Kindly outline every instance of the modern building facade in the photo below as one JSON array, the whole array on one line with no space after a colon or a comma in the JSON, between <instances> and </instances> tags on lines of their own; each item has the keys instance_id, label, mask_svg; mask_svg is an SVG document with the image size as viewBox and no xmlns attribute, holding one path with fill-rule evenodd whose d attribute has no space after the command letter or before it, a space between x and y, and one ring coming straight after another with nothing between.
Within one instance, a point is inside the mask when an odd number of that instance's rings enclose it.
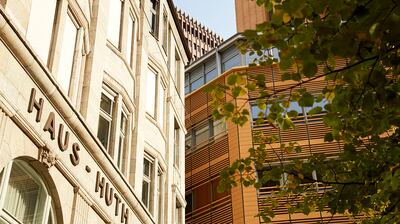
<instances>
[{"instance_id":1,"label":"modern building facade","mask_svg":"<svg viewBox=\"0 0 400 224\"><path fill-rule=\"evenodd\" d=\"M239 184L229 192L223 193L217 193L217 188L220 172L234 161L247 156L249 147L256 147L260 144L258 136L262 135L266 136L277 135L282 143L297 141L303 149L302 153L287 152L280 148L280 144L273 144L268 150L272 163L278 166L281 162L289 162L295 158L303 159L315 153L324 153L328 156L335 156L343 149L339 143L324 143L324 134L330 131L323 123L321 114L312 116L306 114L311 108L303 108L292 102L290 109L298 111L299 115L295 122L297 128L289 130L282 130L272 125L255 123L258 117L259 108L247 100L256 96L258 92L252 91L235 103L251 111L251 121L241 127L228 121L213 120L211 113L210 96L203 91L207 85L219 83L225 83L231 73L264 74L266 85L270 90L281 90L290 85L290 81L281 81L282 74L276 65L268 66L247 66L254 60L254 56L242 55L236 47L235 42L242 37L237 35L223 43L217 48L187 67L185 77L186 106L185 121L187 130L186 141L186 168L186 223L263 223L262 219L254 216L265 207L263 200L273 196L272 192L278 188L284 186L285 181L283 176L281 183L268 183L258 191L251 187L247 188ZM327 212L316 212L306 216L302 214L288 214L284 201L280 201L272 223L354 223L344 216L333 216ZM318 79L302 86L315 93L320 92L326 84L325 80ZM310 185L310 191L316 191L322 193L329 188L322 186L315 177L315 182L303 183ZM338 60L337 67L345 64L344 60ZM232 97L227 93L224 100L231 101ZM271 55L278 58L277 51L270 51ZM312 174L317 177L317 171Z\"/></svg>"},{"instance_id":2,"label":"modern building facade","mask_svg":"<svg viewBox=\"0 0 400 224\"><path fill-rule=\"evenodd\" d=\"M179 21L183 29L185 37L192 55L192 59L195 60L216 47L223 42L223 38L222 38L214 32L197 21L189 15L178 9L178 15Z\"/></svg>"},{"instance_id":3,"label":"modern building facade","mask_svg":"<svg viewBox=\"0 0 400 224\"><path fill-rule=\"evenodd\" d=\"M184 66L189 60L189 53L172 0L0 0L0 223L45 223L50 224L85 223L184 223L185 192L184 163Z\"/></svg>"},{"instance_id":4,"label":"modern building facade","mask_svg":"<svg viewBox=\"0 0 400 224\"><path fill-rule=\"evenodd\" d=\"M248 29L254 29L256 28L256 24L262 23L270 20L270 16L263 7L258 6L256 2L258 1L250 0L235 0L236 23L236 26L237 32L242 32Z\"/></svg>"}]
</instances>

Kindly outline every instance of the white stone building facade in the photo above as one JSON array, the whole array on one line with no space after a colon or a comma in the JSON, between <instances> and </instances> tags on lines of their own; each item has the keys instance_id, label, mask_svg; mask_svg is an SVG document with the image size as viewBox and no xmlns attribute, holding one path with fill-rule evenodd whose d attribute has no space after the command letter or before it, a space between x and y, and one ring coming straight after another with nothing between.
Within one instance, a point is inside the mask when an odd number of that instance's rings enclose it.
<instances>
[{"instance_id":1,"label":"white stone building facade","mask_svg":"<svg viewBox=\"0 0 400 224\"><path fill-rule=\"evenodd\" d=\"M184 173L184 67L189 61L189 49L182 40L184 36L177 19L172 0L0 0L0 223L45 223L49 224L84 223L184 223Z\"/></svg>"}]
</instances>

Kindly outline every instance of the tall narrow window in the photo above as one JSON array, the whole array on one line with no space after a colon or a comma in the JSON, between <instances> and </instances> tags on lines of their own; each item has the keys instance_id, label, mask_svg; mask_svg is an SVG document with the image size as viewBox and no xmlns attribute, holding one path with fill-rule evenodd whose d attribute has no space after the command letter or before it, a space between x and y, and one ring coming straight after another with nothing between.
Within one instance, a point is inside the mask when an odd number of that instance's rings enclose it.
<instances>
[{"instance_id":1,"label":"tall narrow window","mask_svg":"<svg viewBox=\"0 0 400 224\"><path fill-rule=\"evenodd\" d=\"M129 13L128 22L127 38L126 49L126 57L127 61L132 68L133 65L132 56L133 52L134 40L134 25L135 25L133 17L131 13Z\"/></svg>"},{"instance_id":2,"label":"tall narrow window","mask_svg":"<svg viewBox=\"0 0 400 224\"><path fill-rule=\"evenodd\" d=\"M121 20L122 4L121 0L110 0L109 13L109 17L107 35L108 39L115 47L119 49L120 33Z\"/></svg>"},{"instance_id":3,"label":"tall narrow window","mask_svg":"<svg viewBox=\"0 0 400 224\"><path fill-rule=\"evenodd\" d=\"M168 15L165 9L164 8L163 15L163 28L162 28L163 30L162 45L165 52L168 53L167 51L168 49Z\"/></svg>"},{"instance_id":4,"label":"tall narrow window","mask_svg":"<svg viewBox=\"0 0 400 224\"><path fill-rule=\"evenodd\" d=\"M162 174L161 170L158 170L157 181L157 189L156 193L157 197L156 201L157 203L157 223L162 223L162 213L163 207L162 202L163 204L162 195L162 188L163 184L162 179Z\"/></svg>"},{"instance_id":5,"label":"tall narrow window","mask_svg":"<svg viewBox=\"0 0 400 224\"><path fill-rule=\"evenodd\" d=\"M159 104L158 102L159 110L158 122L159 124L161 129L164 130L164 126L165 112L165 91L166 91L162 85L162 83L159 89Z\"/></svg>"},{"instance_id":6,"label":"tall narrow window","mask_svg":"<svg viewBox=\"0 0 400 224\"><path fill-rule=\"evenodd\" d=\"M97 136L104 147L111 153L110 151L111 147L109 147L110 138L112 121L113 107L114 102L113 101L113 97L105 93L102 93L101 97L100 108L100 112L98 130Z\"/></svg>"},{"instance_id":7,"label":"tall narrow window","mask_svg":"<svg viewBox=\"0 0 400 224\"><path fill-rule=\"evenodd\" d=\"M32 0L31 8L29 18L29 22L27 30L26 37L29 42L39 57L47 64L49 51L52 37L54 22L57 0Z\"/></svg>"},{"instance_id":8,"label":"tall narrow window","mask_svg":"<svg viewBox=\"0 0 400 224\"><path fill-rule=\"evenodd\" d=\"M151 182L153 166L152 162L150 161L146 158L144 158L143 167L143 174L142 193L142 201L146 207L146 208L150 208L151 184Z\"/></svg>"},{"instance_id":9,"label":"tall narrow window","mask_svg":"<svg viewBox=\"0 0 400 224\"><path fill-rule=\"evenodd\" d=\"M179 168L180 146L180 130L179 125L175 119L174 136L174 165Z\"/></svg>"},{"instance_id":10,"label":"tall narrow window","mask_svg":"<svg viewBox=\"0 0 400 224\"><path fill-rule=\"evenodd\" d=\"M115 158L117 162L117 165L124 174L125 164L125 159L126 155L124 154L126 153L124 149L125 149L126 130L127 128L127 118L124 112L122 111L121 113L119 129L119 136L118 149L116 153Z\"/></svg>"},{"instance_id":11,"label":"tall narrow window","mask_svg":"<svg viewBox=\"0 0 400 224\"><path fill-rule=\"evenodd\" d=\"M158 19L159 1L157 0L151 0L150 17L150 25L151 33L157 37L158 37Z\"/></svg>"},{"instance_id":12,"label":"tall narrow window","mask_svg":"<svg viewBox=\"0 0 400 224\"><path fill-rule=\"evenodd\" d=\"M154 118L155 118L155 114L156 98L156 89L157 75L152 69L148 69L148 71L146 79L146 112Z\"/></svg>"},{"instance_id":13,"label":"tall narrow window","mask_svg":"<svg viewBox=\"0 0 400 224\"><path fill-rule=\"evenodd\" d=\"M62 89L68 94L70 88L73 69L74 56L78 31L77 27L74 22L74 20L69 14L66 18L62 39L62 43L60 57L59 65L58 66L57 79Z\"/></svg>"},{"instance_id":14,"label":"tall narrow window","mask_svg":"<svg viewBox=\"0 0 400 224\"><path fill-rule=\"evenodd\" d=\"M180 82L181 78L180 80L181 74L181 59L180 59L178 50L175 50L175 76L174 76L176 87L178 91L179 95L180 93Z\"/></svg>"}]
</instances>

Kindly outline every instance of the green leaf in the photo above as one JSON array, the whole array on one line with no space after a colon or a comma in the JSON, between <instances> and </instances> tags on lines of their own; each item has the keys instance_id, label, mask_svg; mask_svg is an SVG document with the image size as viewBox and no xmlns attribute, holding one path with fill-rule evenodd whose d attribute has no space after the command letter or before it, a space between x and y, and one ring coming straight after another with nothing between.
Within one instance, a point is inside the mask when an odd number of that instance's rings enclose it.
<instances>
[{"instance_id":1,"label":"green leaf","mask_svg":"<svg viewBox=\"0 0 400 224\"><path fill-rule=\"evenodd\" d=\"M309 115L314 115L322 112L322 107L318 106L313 108L306 113Z\"/></svg>"},{"instance_id":2,"label":"green leaf","mask_svg":"<svg viewBox=\"0 0 400 224\"><path fill-rule=\"evenodd\" d=\"M333 141L333 137L332 133L326 133L324 137L324 141L327 142L332 142Z\"/></svg>"},{"instance_id":3,"label":"green leaf","mask_svg":"<svg viewBox=\"0 0 400 224\"><path fill-rule=\"evenodd\" d=\"M312 107L314 103L314 95L313 97L310 93L306 92L305 92L301 97L298 102L301 107Z\"/></svg>"}]
</instances>

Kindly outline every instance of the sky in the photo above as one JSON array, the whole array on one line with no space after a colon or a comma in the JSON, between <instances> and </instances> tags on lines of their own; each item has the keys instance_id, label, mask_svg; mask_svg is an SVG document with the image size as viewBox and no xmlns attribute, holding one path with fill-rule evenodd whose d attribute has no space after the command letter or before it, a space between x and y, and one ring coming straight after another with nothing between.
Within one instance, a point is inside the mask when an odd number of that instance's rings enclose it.
<instances>
[{"instance_id":1,"label":"sky","mask_svg":"<svg viewBox=\"0 0 400 224\"><path fill-rule=\"evenodd\" d=\"M209 28L219 35L225 40L227 39L236 33L236 26L235 13L234 0L173 0L178 9L180 9L187 13L203 25Z\"/></svg>"}]
</instances>

